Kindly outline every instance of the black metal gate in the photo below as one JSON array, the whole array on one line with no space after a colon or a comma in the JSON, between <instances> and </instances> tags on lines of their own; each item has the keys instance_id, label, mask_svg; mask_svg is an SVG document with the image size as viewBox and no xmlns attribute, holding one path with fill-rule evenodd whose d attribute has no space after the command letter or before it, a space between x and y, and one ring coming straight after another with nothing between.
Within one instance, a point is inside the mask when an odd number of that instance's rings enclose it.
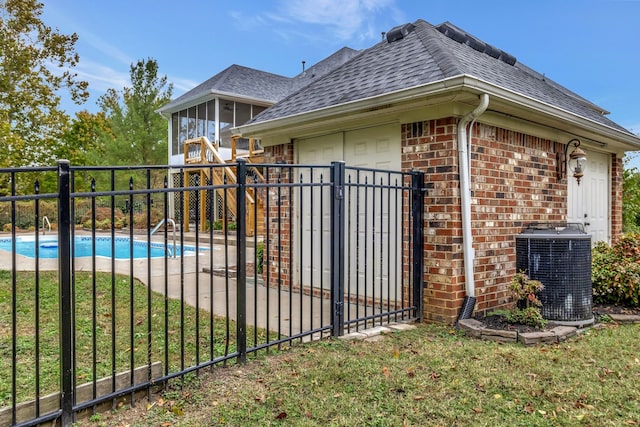
<instances>
[{"instance_id":1,"label":"black metal gate","mask_svg":"<svg viewBox=\"0 0 640 427\"><path fill-rule=\"evenodd\" d=\"M422 320L423 305L423 173L407 173L348 167L341 162L324 165L249 164L240 159L236 164L174 167L72 167L65 160L50 168L0 169L0 178L9 183L0 199L0 222L6 235L0 235L0 248L7 256L0 256L0 288L0 306L10 314L0 337L0 359L5 361L0 380L0 425L25 426L56 420L69 426L80 411L96 411L100 405L115 405L123 399L133 402L137 393L151 393L154 386L233 359L243 364L249 355L272 348L390 322ZM210 204L222 200L222 219L216 219ZM56 189L40 194L41 183Z\"/></svg>"}]
</instances>

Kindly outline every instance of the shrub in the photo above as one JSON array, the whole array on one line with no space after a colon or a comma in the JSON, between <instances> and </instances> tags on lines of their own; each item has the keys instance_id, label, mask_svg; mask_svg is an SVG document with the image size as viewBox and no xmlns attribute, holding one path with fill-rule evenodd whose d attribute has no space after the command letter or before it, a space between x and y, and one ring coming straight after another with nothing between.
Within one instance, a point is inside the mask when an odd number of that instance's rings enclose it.
<instances>
[{"instance_id":1,"label":"shrub","mask_svg":"<svg viewBox=\"0 0 640 427\"><path fill-rule=\"evenodd\" d=\"M640 234L630 233L623 236L611 245L604 242L598 242L592 250L592 278L594 302L602 304L614 304L635 307L640 306Z\"/></svg>"},{"instance_id":2,"label":"shrub","mask_svg":"<svg viewBox=\"0 0 640 427\"><path fill-rule=\"evenodd\" d=\"M213 224L213 230L218 231L223 230L225 225L223 220L216 220ZM235 222L231 221L227 221L226 226L227 226L227 230L232 231L237 229L237 226Z\"/></svg>"},{"instance_id":3,"label":"shrub","mask_svg":"<svg viewBox=\"0 0 640 427\"><path fill-rule=\"evenodd\" d=\"M546 325L546 321L542 316L540 308L543 305L538 297L539 292L544 288L543 284L539 281L530 279L524 272L518 272L513 277L509 286L509 289L515 301L515 307L507 310L496 310L492 314L504 316L509 323L516 323L541 328Z\"/></svg>"},{"instance_id":4,"label":"shrub","mask_svg":"<svg viewBox=\"0 0 640 427\"><path fill-rule=\"evenodd\" d=\"M107 230L111 228L111 208L107 207L101 207L95 209L95 225L97 229ZM126 224L126 216L118 209L114 209L114 228L123 228ZM86 228L92 228L92 218L93 212L89 210L81 219L82 225Z\"/></svg>"},{"instance_id":5,"label":"shrub","mask_svg":"<svg viewBox=\"0 0 640 427\"><path fill-rule=\"evenodd\" d=\"M543 290L544 286L540 281L532 280L523 272L519 272L514 275L510 284L509 289L517 303L517 308L524 309L534 307L540 308L542 304L538 297L539 292Z\"/></svg>"},{"instance_id":6,"label":"shrub","mask_svg":"<svg viewBox=\"0 0 640 427\"><path fill-rule=\"evenodd\" d=\"M147 221L147 212L142 212L134 214L133 221L135 229L144 229L148 228ZM163 214L160 210L156 209L151 209L150 216L152 225L158 224L163 218Z\"/></svg>"},{"instance_id":7,"label":"shrub","mask_svg":"<svg viewBox=\"0 0 640 427\"><path fill-rule=\"evenodd\" d=\"M256 272L260 275L263 271L264 265L264 242L258 242L256 249Z\"/></svg>"}]
</instances>

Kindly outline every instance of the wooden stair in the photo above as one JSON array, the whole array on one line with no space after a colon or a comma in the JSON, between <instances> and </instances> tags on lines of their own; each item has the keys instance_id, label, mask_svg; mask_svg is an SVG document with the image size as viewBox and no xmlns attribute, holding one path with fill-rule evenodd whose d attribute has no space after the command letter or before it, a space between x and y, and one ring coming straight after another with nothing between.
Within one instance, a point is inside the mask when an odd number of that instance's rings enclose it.
<instances>
[{"instance_id":1,"label":"wooden stair","mask_svg":"<svg viewBox=\"0 0 640 427\"><path fill-rule=\"evenodd\" d=\"M189 177L194 174L199 174L199 183L206 183L210 180L213 185L219 186L237 183L236 166L230 166L211 168L210 164L227 164L219 154L217 145L212 144L206 137L197 137L184 141L184 163L188 165L201 164L202 168L191 168L184 170L187 176L186 183L190 182ZM246 231L248 236L259 235L264 236L265 228L265 217L263 197L252 187L247 187L246 194ZM235 189L219 188L215 190L223 199L226 195L226 208L238 221L236 209L237 198ZM247 165L251 176L259 182L264 182L264 178L256 166L261 162L262 156L257 154L254 158L250 155L245 157L247 161ZM206 203L200 203L200 230L205 231L207 226ZM185 197L183 205L183 214L185 218L189 218L189 192L185 192ZM202 190L199 200L206 200L206 190ZM232 151L232 162L235 162L235 139ZM188 221L185 222L185 231L189 231ZM253 141L250 141L250 146L253 146Z\"/></svg>"}]
</instances>

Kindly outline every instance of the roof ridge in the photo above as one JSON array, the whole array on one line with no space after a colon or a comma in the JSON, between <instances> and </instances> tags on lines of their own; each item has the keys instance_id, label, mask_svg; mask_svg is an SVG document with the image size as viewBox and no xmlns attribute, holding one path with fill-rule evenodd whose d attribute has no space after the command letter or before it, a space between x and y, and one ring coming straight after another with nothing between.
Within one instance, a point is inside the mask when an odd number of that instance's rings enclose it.
<instances>
[{"instance_id":1,"label":"roof ridge","mask_svg":"<svg viewBox=\"0 0 640 427\"><path fill-rule=\"evenodd\" d=\"M365 52L383 42L379 42L367 49L357 50L345 46L338 51L324 59L327 59L334 56L336 53L348 50L355 52L355 55L340 65L332 69L327 73L321 76L316 79L310 80L296 89L292 91L276 103L279 104L298 94L300 92L312 86L320 83L324 80L329 78L333 74L361 56L365 53ZM259 120L260 116L265 112L261 112L246 123L249 124ZM315 64L307 70L307 72L317 65L323 62L324 60ZM302 73L297 76L291 79L297 79Z\"/></svg>"},{"instance_id":2,"label":"roof ridge","mask_svg":"<svg viewBox=\"0 0 640 427\"><path fill-rule=\"evenodd\" d=\"M334 59L338 57L350 53L348 52L353 52L355 56L362 51L351 48L347 46L344 46L330 55L322 59L318 62L310 66L300 73L294 76L293 79L303 76L308 73L312 73L315 70L320 68L325 65L329 63Z\"/></svg>"},{"instance_id":3,"label":"roof ridge","mask_svg":"<svg viewBox=\"0 0 640 427\"><path fill-rule=\"evenodd\" d=\"M416 28L416 33L424 47L430 54L445 77L452 77L457 75L464 74L461 64L455 55L451 54L450 50L443 41L442 37L447 37L438 31L436 27L425 21L420 19L415 22Z\"/></svg>"},{"instance_id":4,"label":"roof ridge","mask_svg":"<svg viewBox=\"0 0 640 427\"><path fill-rule=\"evenodd\" d=\"M238 69L240 66L236 64L232 64L217 75L218 78L216 79L215 84L208 89L212 90L219 87L230 75L233 69Z\"/></svg>"}]
</instances>

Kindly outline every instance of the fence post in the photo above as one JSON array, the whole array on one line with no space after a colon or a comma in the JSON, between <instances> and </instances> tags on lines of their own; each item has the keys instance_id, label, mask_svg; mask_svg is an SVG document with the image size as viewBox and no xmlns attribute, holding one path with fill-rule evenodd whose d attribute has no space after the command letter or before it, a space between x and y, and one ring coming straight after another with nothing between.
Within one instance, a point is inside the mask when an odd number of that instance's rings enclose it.
<instances>
[{"instance_id":1,"label":"fence post","mask_svg":"<svg viewBox=\"0 0 640 427\"><path fill-rule=\"evenodd\" d=\"M332 219L331 234L331 273L332 323L332 336L342 336L344 332L344 256L345 230L345 220L344 215L345 211L344 200L345 164L343 161L333 161L331 167L332 196L331 199Z\"/></svg>"},{"instance_id":2,"label":"fence post","mask_svg":"<svg viewBox=\"0 0 640 427\"><path fill-rule=\"evenodd\" d=\"M413 259L412 280L414 305L416 306L416 312L414 316L418 322L422 322L424 315L424 296L423 298L424 287L423 283L424 277L424 183L424 173L419 171L412 171L412 236L413 250L412 255Z\"/></svg>"},{"instance_id":3,"label":"fence post","mask_svg":"<svg viewBox=\"0 0 640 427\"><path fill-rule=\"evenodd\" d=\"M247 215L246 202L246 159L242 158L237 158L237 168L236 173L237 177L236 204L236 247L237 273L236 277L237 287L237 343L238 359L239 363L245 363L247 350L246 317L246 222Z\"/></svg>"},{"instance_id":4,"label":"fence post","mask_svg":"<svg viewBox=\"0 0 640 427\"><path fill-rule=\"evenodd\" d=\"M71 243L70 239L71 233L70 198L70 162L66 160L58 160L58 190L59 194L58 205L58 249L60 328L60 353L61 375L61 426L70 426L73 421L74 388L73 373L73 324L72 320L73 300L71 281Z\"/></svg>"}]
</instances>

